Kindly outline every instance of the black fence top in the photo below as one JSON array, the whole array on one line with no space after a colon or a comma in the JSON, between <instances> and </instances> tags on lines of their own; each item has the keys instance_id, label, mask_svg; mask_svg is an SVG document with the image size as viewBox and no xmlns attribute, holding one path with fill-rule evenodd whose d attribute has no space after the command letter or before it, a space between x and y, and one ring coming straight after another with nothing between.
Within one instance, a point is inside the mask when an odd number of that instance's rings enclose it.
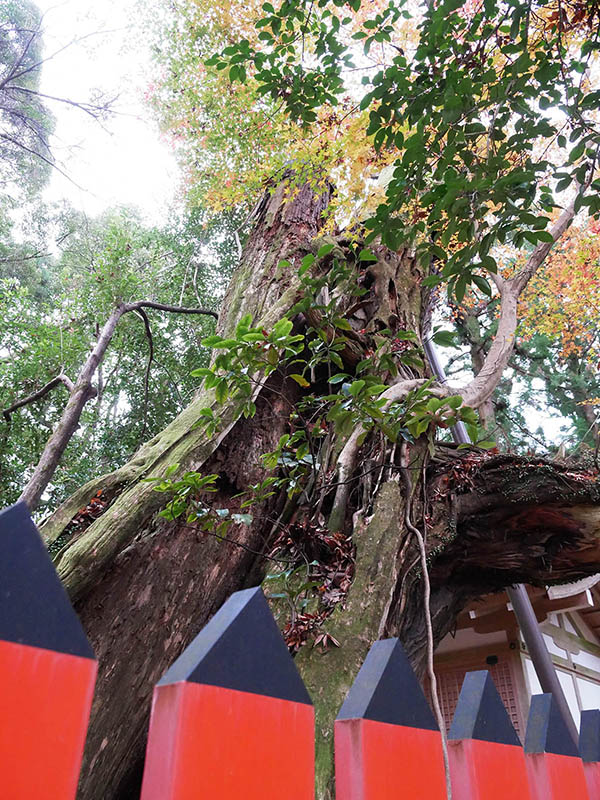
<instances>
[{"instance_id":1,"label":"black fence top","mask_svg":"<svg viewBox=\"0 0 600 800\"><path fill-rule=\"evenodd\" d=\"M600 762L600 710L585 710L581 712L581 724L579 740L579 749L581 757L584 762Z\"/></svg>"},{"instance_id":2,"label":"black fence top","mask_svg":"<svg viewBox=\"0 0 600 800\"><path fill-rule=\"evenodd\" d=\"M0 640L36 647L72 655L93 659L94 654L79 620L58 577L49 555L25 504L19 503L0 512Z\"/></svg>"},{"instance_id":3,"label":"black fence top","mask_svg":"<svg viewBox=\"0 0 600 800\"><path fill-rule=\"evenodd\" d=\"M184 681L221 687L308 704L312 702L259 586L234 593L174 663L159 682L158 686Z\"/></svg>"},{"instance_id":4,"label":"black fence top","mask_svg":"<svg viewBox=\"0 0 600 800\"><path fill-rule=\"evenodd\" d=\"M570 756L579 756L577 744L573 740L569 730L551 694L545 693L532 696L525 740L525 752L530 754L547 753Z\"/></svg>"},{"instance_id":5,"label":"black fence top","mask_svg":"<svg viewBox=\"0 0 600 800\"><path fill-rule=\"evenodd\" d=\"M473 739L520 746L520 741L488 670L467 673L460 693L454 717L449 733L449 740L465 739Z\"/></svg>"},{"instance_id":6,"label":"black fence top","mask_svg":"<svg viewBox=\"0 0 600 800\"><path fill-rule=\"evenodd\" d=\"M388 639L376 642L371 648L337 717L338 720L367 719L392 724L428 730L439 730L438 726L399 639Z\"/></svg>"}]
</instances>

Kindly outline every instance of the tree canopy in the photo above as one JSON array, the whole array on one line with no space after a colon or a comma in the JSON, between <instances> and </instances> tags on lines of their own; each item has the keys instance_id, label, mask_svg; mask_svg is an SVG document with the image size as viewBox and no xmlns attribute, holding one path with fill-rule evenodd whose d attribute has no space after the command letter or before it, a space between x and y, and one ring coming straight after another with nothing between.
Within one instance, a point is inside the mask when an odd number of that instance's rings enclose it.
<instances>
[{"instance_id":1,"label":"tree canopy","mask_svg":"<svg viewBox=\"0 0 600 800\"><path fill-rule=\"evenodd\" d=\"M409 245L416 249L426 285L444 285L453 308L466 302L479 359L470 366L478 372L496 335L502 312L499 285L519 272L519 326L509 335L538 348L536 366L524 370L514 361L526 353L523 345L510 358L528 386L534 374L548 384L547 403L587 426L579 434L588 437L593 423L595 304L587 302L593 274L594 254L583 242L591 245L593 224L583 221L600 210L599 183L595 176L600 94L595 88L598 42L598 9L575 3L448 2L413 5L404 3L286 2L280 5L228 3L217 20L212 5L181 1L174 5L156 48L161 71L153 86L153 100L164 127L172 133L182 159L190 202L221 206L225 203L251 204L266 183L289 169L317 186L326 174L336 182L337 195L330 208L331 226L359 218L371 241L380 240L392 249ZM552 247L575 217L578 221L559 247ZM559 291L561 264L570 288ZM587 375L589 393L584 407L581 391ZM516 423L511 441L524 443ZM489 316L482 329L477 307ZM574 392L564 393L565 382L580 388ZM540 352L545 353L545 374L540 367ZM580 242L578 256L570 244Z\"/></svg>"}]
</instances>

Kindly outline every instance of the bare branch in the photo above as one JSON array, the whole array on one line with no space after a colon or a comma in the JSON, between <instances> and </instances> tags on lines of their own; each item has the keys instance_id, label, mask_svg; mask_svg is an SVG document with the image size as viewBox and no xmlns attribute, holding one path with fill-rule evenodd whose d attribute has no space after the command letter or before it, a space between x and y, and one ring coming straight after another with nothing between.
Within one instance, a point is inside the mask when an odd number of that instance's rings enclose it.
<instances>
[{"instance_id":1,"label":"bare branch","mask_svg":"<svg viewBox=\"0 0 600 800\"><path fill-rule=\"evenodd\" d=\"M2 413L8 423L12 414L19 409L36 401L42 398L59 385L63 384L71 394L75 386L70 379L65 375L61 373L43 386L42 388L22 399L14 403L2 412Z\"/></svg>"},{"instance_id":2,"label":"bare branch","mask_svg":"<svg viewBox=\"0 0 600 800\"><path fill-rule=\"evenodd\" d=\"M0 82L0 89L3 89L7 82L19 77L18 72L19 68L23 62L35 38L40 34L43 18L43 14L39 20L37 27L30 31L31 34L20 55L10 69L8 74L4 80Z\"/></svg>"},{"instance_id":3,"label":"bare branch","mask_svg":"<svg viewBox=\"0 0 600 800\"><path fill-rule=\"evenodd\" d=\"M102 104L96 104L83 101L76 101L53 95L49 95L39 91L12 85L7 85L4 91L14 91L32 95L49 100L66 104L79 109L83 111L95 119L107 113L111 104L118 98L114 97Z\"/></svg>"},{"instance_id":4,"label":"bare branch","mask_svg":"<svg viewBox=\"0 0 600 800\"><path fill-rule=\"evenodd\" d=\"M4 89L7 83L18 79L34 71L70 47L84 41L89 38L95 36L119 32L121 29L94 31L76 38L65 44L49 55L30 65L19 72L13 67L9 75L2 81L0 81L0 90ZM32 36L27 45L28 49L35 36L40 35L43 16L40 20L40 28L33 32ZM17 63L17 67L22 63L25 53L23 52Z\"/></svg>"},{"instance_id":5,"label":"bare branch","mask_svg":"<svg viewBox=\"0 0 600 800\"><path fill-rule=\"evenodd\" d=\"M68 180L77 188L83 191L86 191L54 162L44 156L38 151L28 147L17 140L5 134L0 134L0 139L7 141L19 148L38 158L56 170Z\"/></svg>"},{"instance_id":6,"label":"bare branch","mask_svg":"<svg viewBox=\"0 0 600 800\"><path fill-rule=\"evenodd\" d=\"M149 394L149 379L151 367L154 356L154 349L152 333L150 323L147 315L143 309L139 308L135 311L141 318L144 324L145 332L149 347L149 354L144 379L144 400L143 423L142 429L140 435L140 444L142 443L147 427L148 400Z\"/></svg>"},{"instance_id":7,"label":"bare branch","mask_svg":"<svg viewBox=\"0 0 600 800\"><path fill-rule=\"evenodd\" d=\"M43 453L19 499L27 503L31 511L37 507L46 488L53 476L57 466L72 436L77 429L82 412L89 399L95 394L91 381L109 345L117 325L125 310L124 305L118 305L112 312L100 332L95 345L81 369L60 420L45 446Z\"/></svg>"},{"instance_id":8,"label":"bare branch","mask_svg":"<svg viewBox=\"0 0 600 800\"><path fill-rule=\"evenodd\" d=\"M165 311L171 313L194 315L208 315L218 320L218 313L210 309L202 308L192 308L176 306L149 301L138 301L133 303L125 304L124 308L124 312L134 311L138 311L143 308L150 308Z\"/></svg>"}]
</instances>

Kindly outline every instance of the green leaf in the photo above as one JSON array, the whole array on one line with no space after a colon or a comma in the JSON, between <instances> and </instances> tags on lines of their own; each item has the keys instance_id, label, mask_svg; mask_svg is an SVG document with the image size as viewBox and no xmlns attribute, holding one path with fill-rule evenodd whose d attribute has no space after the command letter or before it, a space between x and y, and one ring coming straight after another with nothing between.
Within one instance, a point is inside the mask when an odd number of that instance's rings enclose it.
<instances>
[{"instance_id":1,"label":"green leaf","mask_svg":"<svg viewBox=\"0 0 600 800\"><path fill-rule=\"evenodd\" d=\"M559 180L556 186L556 191L561 192L565 190L569 187L573 180L573 176L569 175Z\"/></svg>"},{"instance_id":2,"label":"green leaf","mask_svg":"<svg viewBox=\"0 0 600 800\"><path fill-rule=\"evenodd\" d=\"M477 275L473 275L472 279L475 284L479 289L483 293L490 297L492 296L492 290L490 285L488 281L484 277Z\"/></svg>"},{"instance_id":3,"label":"green leaf","mask_svg":"<svg viewBox=\"0 0 600 800\"><path fill-rule=\"evenodd\" d=\"M360 251L358 258L360 262L377 262L377 257L373 254L371 250L367 249L364 249Z\"/></svg>"},{"instance_id":4,"label":"green leaf","mask_svg":"<svg viewBox=\"0 0 600 800\"><path fill-rule=\"evenodd\" d=\"M455 333L448 331L437 331L432 337L434 343L441 346L452 347L456 347Z\"/></svg>"},{"instance_id":5,"label":"green leaf","mask_svg":"<svg viewBox=\"0 0 600 800\"><path fill-rule=\"evenodd\" d=\"M241 318L236 327L236 335L239 339L243 334L247 333L252 323L252 316L249 312Z\"/></svg>"},{"instance_id":6,"label":"green leaf","mask_svg":"<svg viewBox=\"0 0 600 800\"><path fill-rule=\"evenodd\" d=\"M217 335L211 335L202 340L202 345L206 347L212 348L216 345L222 341L222 337Z\"/></svg>"},{"instance_id":7,"label":"green leaf","mask_svg":"<svg viewBox=\"0 0 600 800\"><path fill-rule=\"evenodd\" d=\"M352 330L350 323L346 319L339 317L337 317L332 320L334 325L337 329L349 331Z\"/></svg>"},{"instance_id":8,"label":"green leaf","mask_svg":"<svg viewBox=\"0 0 600 800\"><path fill-rule=\"evenodd\" d=\"M311 253L305 255L302 260L300 269L298 271L298 275L301 276L305 274L310 267L311 267L315 260L315 256Z\"/></svg>"},{"instance_id":9,"label":"green leaf","mask_svg":"<svg viewBox=\"0 0 600 800\"><path fill-rule=\"evenodd\" d=\"M331 384L336 384L341 383L349 377L350 376L346 373L337 373L330 378L328 382Z\"/></svg>"},{"instance_id":10,"label":"green leaf","mask_svg":"<svg viewBox=\"0 0 600 800\"><path fill-rule=\"evenodd\" d=\"M451 408L455 410L459 408L463 404L463 400L462 396L458 395L454 395L446 398L446 404Z\"/></svg>"},{"instance_id":11,"label":"green leaf","mask_svg":"<svg viewBox=\"0 0 600 800\"><path fill-rule=\"evenodd\" d=\"M222 378L218 383L216 387L215 394L216 399L220 404L224 403L227 398L228 394L228 387L226 379Z\"/></svg>"},{"instance_id":12,"label":"green leaf","mask_svg":"<svg viewBox=\"0 0 600 800\"><path fill-rule=\"evenodd\" d=\"M469 275L463 273L456 282L455 287L455 295L458 302L460 303L463 299L466 291Z\"/></svg>"},{"instance_id":13,"label":"green leaf","mask_svg":"<svg viewBox=\"0 0 600 800\"><path fill-rule=\"evenodd\" d=\"M497 275L497 263L495 259L489 255L482 255L481 258L481 265L490 272Z\"/></svg>"},{"instance_id":14,"label":"green leaf","mask_svg":"<svg viewBox=\"0 0 600 800\"><path fill-rule=\"evenodd\" d=\"M321 246L317 253L317 258L322 258L329 254L334 248L336 244L326 244Z\"/></svg>"},{"instance_id":15,"label":"green leaf","mask_svg":"<svg viewBox=\"0 0 600 800\"><path fill-rule=\"evenodd\" d=\"M291 378L302 387L309 387L310 385L309 381L306 380L302 375L294 373L295 374L290 374L289 377Z\"/></svg>"},{"instance_id":16,"label":"green leaf","mask_svg":"<svg viewBox=\"0 0 600 800\"><path fill-rule=\"evenodd\" d=\"M279 339L287 336L291 331L293 327L292 321L285 317L281 318L283 319L278 320L273 327L272 336L268 338Z\"/></svg>"},{"instance_id":17,"label":"green leaf","mask_svg":"<svg viewBox=\"0 0 600 800\"><path fill-rule=\"evenodd\" d=\"M585 141L580 141L571 151L569 155L569 162L572 163L576 161L583 155L585 148Z\"/></svg>"},{"instance_id":18,"label":"green leaf","mask_svg":"<svg viewBox=\"0 0 600 800\"><path fill-rule=\"evenodd\" d=\"M361 380L353 381L350 385L349 390L349 394L354 397L358 396L364 387L365 385L365 380L359 379Z\"/></svg>"}]
</instances>

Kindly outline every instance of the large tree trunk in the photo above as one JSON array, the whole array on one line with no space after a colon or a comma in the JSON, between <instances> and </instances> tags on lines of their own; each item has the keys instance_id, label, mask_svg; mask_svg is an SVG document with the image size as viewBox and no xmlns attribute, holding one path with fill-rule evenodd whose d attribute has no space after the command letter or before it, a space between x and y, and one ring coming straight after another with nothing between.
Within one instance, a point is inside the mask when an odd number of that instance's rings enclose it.
<instances>
[{"instance_id":1,"label":"large tree trunk","mask_svg":"<svg viewBox=\"0 0 600 800\"><path fill-rule=\"evenodd\" d=\"M312 546L311 527L325 528L334 503L335 489L324 493L317 508L300 500L293 509L285 496L273 495L254 510L252 524L231 527L224 542L181 521L169 522L157 516L167 499L142 479L163 474L168 465L218 475L218 491L207 500L216 508L240 509L238 493L267 476L260 458L289 428L290 410L305 390L279 370L256 392L256 416L245 419L235 398L219 406L206 390L163 432L144 445L126 466L83 487L42 526L62 577L100 659L100 671L79 794L80 800L122 800L136 796L153 685L231 592L263 580L268 553L283 526ZM431 613L435 642L443 637L469 599L517 581L542 584L571 580L600 570L598 488L593 476L571 473L555 464L439 446L432 458L425 441L396 447L379 432L365 438L340 504L331 516L335 523L331 532L352 536L351 566L340 579L338 602L321 609L324 628L340 647L301 648L297 659L318 710L318 795L322 799L330 794L332 721L372 642L381 636L400 635L416 668L422 673L425 661L426 637L419 549L410 528L416 525L425 536L431 579ZM226 297L217 330L227 336L247 312L268 331L301 296L297 268L306 252L316 253L324 240L317 237L332 188L324 184L317 193L306 186L286 199L284 184L265 197L257 212L256 225ZM361 282L370 291L353 308L340 296L340 314L346 313L353 327L342 357L350 373L382 328L414 330L419 346L429 298L421 289L421 274L410 251L390 253L376 247L377 263L362 267ZM78 511L101 489L108 509L85 529ZM319 267L326 271L333 257L354 265L353 243L340 236ZM211 438L195 425L202 407L214 407L221 425ZM332 434L328 439L329 473L320 477L335 486L335 455L342 447ZM311 308L295 320L299 329L311 319ZM416 365L409 378L426 374ZM277 266L283 258L293 266Z\"/></svg>"}]
</instances>

